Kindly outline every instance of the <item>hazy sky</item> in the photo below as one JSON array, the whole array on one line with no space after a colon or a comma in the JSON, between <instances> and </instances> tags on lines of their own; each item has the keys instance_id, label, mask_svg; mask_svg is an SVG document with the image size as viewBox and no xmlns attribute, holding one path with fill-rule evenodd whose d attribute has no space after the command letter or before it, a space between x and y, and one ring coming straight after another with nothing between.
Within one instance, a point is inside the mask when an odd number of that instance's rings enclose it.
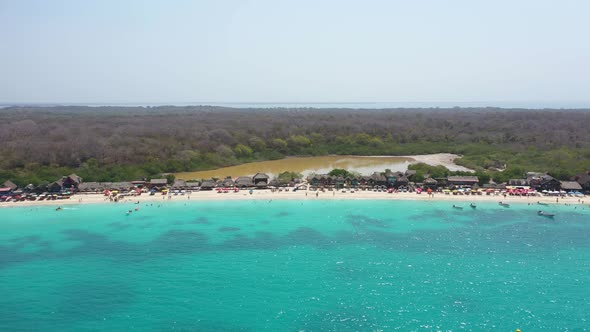
<instances>
[{"instance_id":1,"label":"hazy sky","mask_svg":"<svg viewBox=\"0 0 590 332\"><path fill-rule=\"evenodd\" d=\"M221 102L333 102L440 101L444 102L497 101L588 102L590 97L590 1L544 1L540 0L466 1L305 1L121 1L0 0L0 102L148 103Z\"/></svg>"}]
</instances>

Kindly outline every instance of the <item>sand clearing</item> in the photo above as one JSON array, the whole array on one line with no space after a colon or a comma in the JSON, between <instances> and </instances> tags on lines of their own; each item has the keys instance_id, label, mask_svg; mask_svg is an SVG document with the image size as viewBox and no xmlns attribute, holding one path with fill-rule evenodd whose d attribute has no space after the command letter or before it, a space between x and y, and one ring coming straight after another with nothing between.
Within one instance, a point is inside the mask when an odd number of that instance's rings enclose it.
<instances>
[{"instance_id":1,"label":"sand clearing","mask_svg":"<svg viewBox=\"0 0 590 332\"><path fill-rule=\"evenodd\" d=\"M448 153L439 153L437 154L420 155L402 156L403 157L412 158L418 163L424 163L433 166L437 166L441 165L444 166L451 171L457 171L474 172L474 170L455 164L454 160L462 156Z\"/></svg>"}]
</instances>

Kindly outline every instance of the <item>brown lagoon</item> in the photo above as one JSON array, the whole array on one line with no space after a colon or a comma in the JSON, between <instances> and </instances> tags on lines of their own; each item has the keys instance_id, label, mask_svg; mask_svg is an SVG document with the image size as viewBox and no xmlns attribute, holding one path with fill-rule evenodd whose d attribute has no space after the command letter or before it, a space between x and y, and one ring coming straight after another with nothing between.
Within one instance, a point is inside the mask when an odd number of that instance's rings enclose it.
<instances>
[{"instance_id":1,"label":"brown lagoon","mask_svg":"<svg viewBox=\"0 0 590 332\"><path fill-rule=\"evenodd\" d=\"M389 168L393 171L405 171L410 163L416 161L412 158L407 157L379 156L320 156L318 157L290 157L285 159L268 161L256 162L205 171L174 173L178 179L197 179L233 177L253 175L259 172L265 173L272 177L286 171L290 171L300 173L306 176L312 173L323 174L327 173L333 169L340 168L365 174L370 174L376 171L382 171Z\"/></svg>"},{"instance_id":2,"label":"brown lagoon","mask_svg":"<svg viewBox=\"0 0 590 332\"><path fill-rule=\"evenodd\" d=\"M367 175L377 171L381 172L387 169L394 171L405 171L411 163L422 162L433 165L443 165L452 170L461 170L470 171L470 170L454 164L453 160L460 156L449 154L434 154L432 155L408 156L343 156L291 157L279 160L256 162L204 171L188 172L175 173L176 178L188 180L189 179L223 178L229 176L233 177L254 175L259 172L265 173L272 177L286 171L291 171L300 173L306 176L312 173L320 174L324 174L336 168L341 168Z\"/></svg>"}]
</instances>

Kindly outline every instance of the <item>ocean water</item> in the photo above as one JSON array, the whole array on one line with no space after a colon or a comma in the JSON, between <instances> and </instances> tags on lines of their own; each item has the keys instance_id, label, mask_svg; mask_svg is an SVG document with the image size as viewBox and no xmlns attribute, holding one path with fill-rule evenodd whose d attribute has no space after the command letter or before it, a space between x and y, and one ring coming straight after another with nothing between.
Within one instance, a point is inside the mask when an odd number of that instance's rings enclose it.
<instances>
[{"instance_id":1,"label":"ocean water","mask_svg":"<svg viewBox=\"0 0 590 332\"><path fill-rule=\"evenodd\" d=\"M379 201L254 201L246 200L226 202L165 202L161 204L105 204L70 206L61 211L46 207L0 209L0 331L10 331L448 331L584 331L590 329L590 206L543 206L544 210L557 213L554 219L537 216L538 205L514 204L508 209L491 203L480 203L476 209L454 210L449 202ZM127 209L141 209L126 216Z\"/></svg>"}]
</instances>

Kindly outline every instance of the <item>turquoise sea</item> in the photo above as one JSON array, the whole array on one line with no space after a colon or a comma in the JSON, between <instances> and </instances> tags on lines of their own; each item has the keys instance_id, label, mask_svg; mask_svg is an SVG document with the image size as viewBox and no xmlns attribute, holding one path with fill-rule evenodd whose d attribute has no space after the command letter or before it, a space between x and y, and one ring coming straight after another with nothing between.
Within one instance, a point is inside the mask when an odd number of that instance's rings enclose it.
<instances>
[{"instance_id":1,"label":"turquoise sea","mask_svg":"<svg viewBox=\"0 0 590 332\"><path fill-rule=\"evenodd\" d=\"M480 203L476 209L453 210L451 202L397 201L254 201L168 202L164 204L105 204L70 206L59 212L54 207L0 208L0 331L450 331L587 331L590 325L590 206L542 206L543 210L557 214L554 219L537 216L538 205L514 204L508 209L491 203ZM127 216L126 210L141 208Z\"/></svg>"}]
</instances>

